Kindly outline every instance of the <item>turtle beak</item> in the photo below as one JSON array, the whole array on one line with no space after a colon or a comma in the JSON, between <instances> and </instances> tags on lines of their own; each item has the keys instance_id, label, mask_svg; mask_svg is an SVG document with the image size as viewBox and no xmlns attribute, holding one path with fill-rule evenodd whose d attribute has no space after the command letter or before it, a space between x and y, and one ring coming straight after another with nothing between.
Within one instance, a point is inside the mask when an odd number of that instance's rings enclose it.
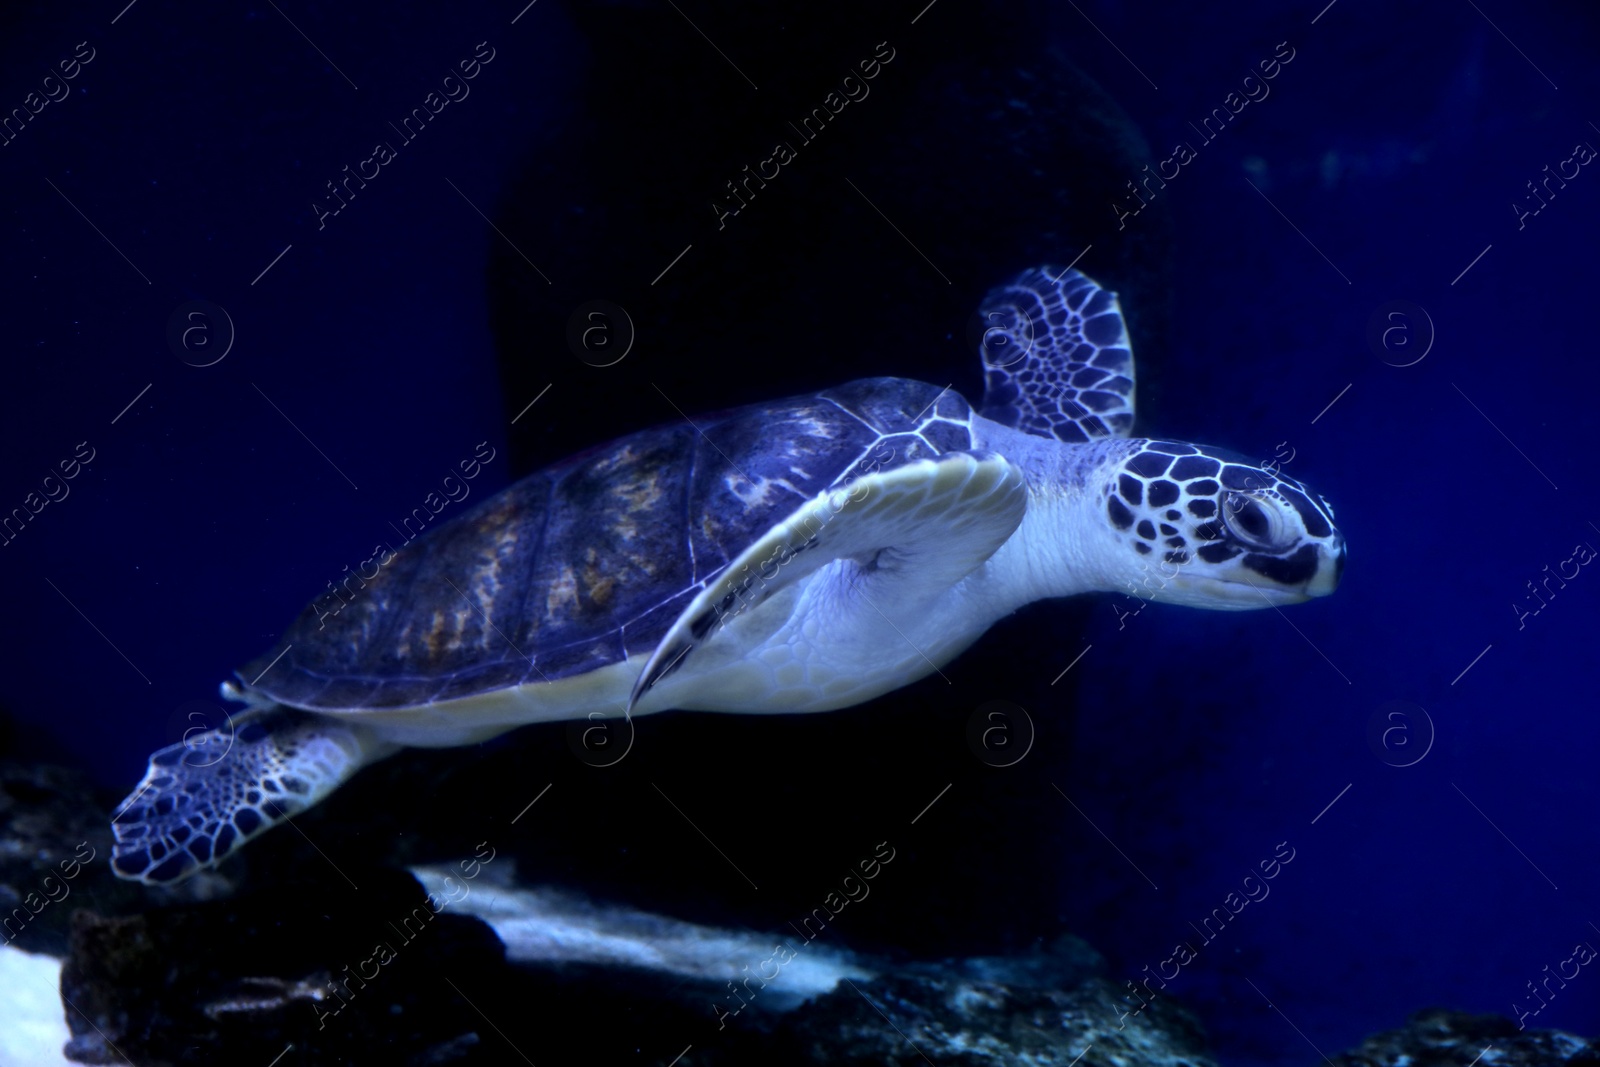
<instances>
[{"instance_id":1,"label":"turtle beak","mask_svg":"<svg viewBox=\"0 0 1600 1067\"><path fill-rule=\"evenodd\" d=\"M1303 544L1294 554L1296 566L1309 569L1309 576L1289 584L1272 580L1266 575L1241 568L1225 576L1201 574L1179 574L1166 585L1159 599L1167 602L1185 604L1219 610L1251 610L1295 604L1333 594L1343 574L1347 553L1344 536L1336 531L1314 543L1315 556L1306 550L1311 546Z\"/></svg>"},{"instance_id":2,"label":"turtle beak","mask_svg":"<svg viewBox=\"0 0 1600 1067\"><path fill-rule=\"evenodd\" d=\"M1283 587L1266 583L1259 577L1224 578L1209 576L1185 576L1173 580L1168 586L1169 594L1162 597L1164 601L1215 610L1244 611L1302 603L1322 593L1312 592L1308 588L1316 579L1302 587Z\"/></svg>"},{"instance_id":3,"label":"turtle beak","mask_svg":"<svg viewBox=\"0 0 1600 1067\"><path fill-rule=\"evenodd\" d=\"M1346 542L1343 534L1335 530L1331 537L1321 546L1318 569L1305 588L1308 597L1317 597L1329 595L1335 591L1343 575L1347 554Z\"/></svg>"}]
</instances>

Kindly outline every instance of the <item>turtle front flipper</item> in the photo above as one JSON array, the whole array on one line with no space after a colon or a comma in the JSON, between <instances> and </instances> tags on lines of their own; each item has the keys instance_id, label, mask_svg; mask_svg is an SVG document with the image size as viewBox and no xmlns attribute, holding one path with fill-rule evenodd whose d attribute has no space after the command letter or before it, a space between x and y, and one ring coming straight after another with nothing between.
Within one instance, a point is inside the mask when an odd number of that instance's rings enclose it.
<instances>
[{"instance_id":1,"label":"turtle front flipper","mask_svg":"<svg viewBox=\"0 0 1600 1067\"><path fill-rule=\"evenodd\" d=\"M1127 330L1116 295L1080 273L1046 266L1033 268L989 292L978 310L984 330L979 347L987 381L982 416L1025 432L1070 443L1082 443L1112 436L1128 437L1134 421L1134 364Z\"/></svg>"},{"instance_id":2,"label":"turtle front flipper","mask_svg":"<svg viewBox=\"0 0 1600 1067\"><path fill-rule=\"evenodd\" d=\"M247 711L231 719L225 728L210 730L154 752L138 789L119 806L112 822L114 837L112 869L120 877L152 884L173 883L214 865L275 824L318 803L362 767L397 750L366 727L276 706Z\"/></svg>"},{"instance_id":3,"label":"turtle front flipper","mask_svg":"<svg viewBox=\"0 0 1600 1067\"><path fill-rule=\"evenodd\" d=\"M864 601L863 617L873 624L890 618L876 602L880 599L902 618L913 618L957 581L981 565L1017 530L1027 508L1026 474L1003 455L982 450L952 452L864 475L813 497L755 541L714 578L681 613L641 671L630 696L628 710L730 622L835 561L848 561L851 566L838 572L840 600Z\"/></svg>"}]
</instances>

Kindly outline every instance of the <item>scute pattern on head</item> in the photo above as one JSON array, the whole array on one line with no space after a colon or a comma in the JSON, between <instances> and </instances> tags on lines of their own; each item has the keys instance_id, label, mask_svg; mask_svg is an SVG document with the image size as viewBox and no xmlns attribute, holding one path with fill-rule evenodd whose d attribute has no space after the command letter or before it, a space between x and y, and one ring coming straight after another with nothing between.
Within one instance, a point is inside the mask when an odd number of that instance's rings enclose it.
<instances>
[{"instance_id":1,"label":"scute pattern on head","mask_svg":"<svg viewBox=\"0 0 1600 1067\"><path fill-rule=\"evenodd\" d=\"M1136 441L1137 451L1123 460L1116 475L1103 486L1107 520L1137 554L1176 566L1195 565L1195 575L1286 591L1307 589L1314 582L1337 581L1344 557L1344 538L1333 526L1331 508L1303 485L1279 471L1269 471L1232 452L1210 447L1159 441ZM1325 556L1333 561L1331 574L1323 574Z\"/></svg>"},{"instance_id":2,"label":"scute pattern on head","mask_svg":"<svg viewBox=\"0 0 1600 1067\"><path fill-rule=\"evenodd\" d=\"M681 611L745 547L811 497L866 473L972 447L969 406L957 393L905 379L875 377L818 393L722 412L637 433L550 466L405 546L334 616L309 605L274 647L236 673L260 695L295 707L332 710L412 706L579 674L652 650Z\"/></svg>"}]
</instances>

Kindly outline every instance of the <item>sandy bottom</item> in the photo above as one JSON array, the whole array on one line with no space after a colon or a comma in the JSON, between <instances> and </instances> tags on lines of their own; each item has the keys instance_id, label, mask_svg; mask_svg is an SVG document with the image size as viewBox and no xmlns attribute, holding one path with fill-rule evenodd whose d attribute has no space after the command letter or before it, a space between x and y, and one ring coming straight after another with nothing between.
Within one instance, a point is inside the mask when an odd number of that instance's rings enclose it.
<instances>
[{"instance_id":1,"label":"sandy bottom","mask_svg":"<svg viewBox=\"0 0 1600 1067\"><path fill-rule=\"evenodd\" d=\"M50 956L29 954L11 947L0 947L0 988L6 992L0 999L0 1067L52 1067L69 1064L60 1051L69 1038L59 993L59 984L62 961Z\"/></svg>"}]
</instances>

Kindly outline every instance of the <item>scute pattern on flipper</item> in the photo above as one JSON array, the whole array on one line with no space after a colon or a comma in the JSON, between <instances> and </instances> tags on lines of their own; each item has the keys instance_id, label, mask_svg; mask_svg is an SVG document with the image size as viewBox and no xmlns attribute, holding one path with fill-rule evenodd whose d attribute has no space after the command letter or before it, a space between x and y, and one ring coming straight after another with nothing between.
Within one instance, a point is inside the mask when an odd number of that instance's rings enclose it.
<instances>
[{"instance_id":1,"label":"scute pattern on flipper","mask_svg":"<svg viewBox=\"0 0 1600 1067\"><path fill-rule=\"evenodd\" d=\"M403 547L345 603L324 598L306 608L277 645L238 672L261 696L296 707L332 710L412 706L581 674L653 649L680 613L733 558L803 501L863 474L971 447L971 409L957 393L895 377L859 380L818 394L754 405L636 433L550 466Z\"/></svg>"},{"instance_id":2,"label":"scute pattern on flipper","mask_svg":"<svg viewBox=\"0 0 1600 1067\"><path fill-rule=\"evenodd\" d=\"M1074 443L1130 434L1134 419L1134 364L1127 332L1115 295L1074 270L1063 272L1048 266L1027 270L1011 282L991 290L978 310L986 333L980 347L985 369L986 393L981 415L1029 433Z\"/></svg>"},{"instance_id":3,"label":"scute pattern on flipper","mask_svg":"<svg viewBox=\"0 0 1600 1067\"><path fill-rule=\"evenodd\" d=\"M113 816L113 868L119 876L154 884L173 883L202 867L214 865L271 826L319 802L363 763L364 747L352 729L328 719L279 708L240 714L225 729L211 730L153 753L144 779Z\"/></svg>"}]
</instances>

